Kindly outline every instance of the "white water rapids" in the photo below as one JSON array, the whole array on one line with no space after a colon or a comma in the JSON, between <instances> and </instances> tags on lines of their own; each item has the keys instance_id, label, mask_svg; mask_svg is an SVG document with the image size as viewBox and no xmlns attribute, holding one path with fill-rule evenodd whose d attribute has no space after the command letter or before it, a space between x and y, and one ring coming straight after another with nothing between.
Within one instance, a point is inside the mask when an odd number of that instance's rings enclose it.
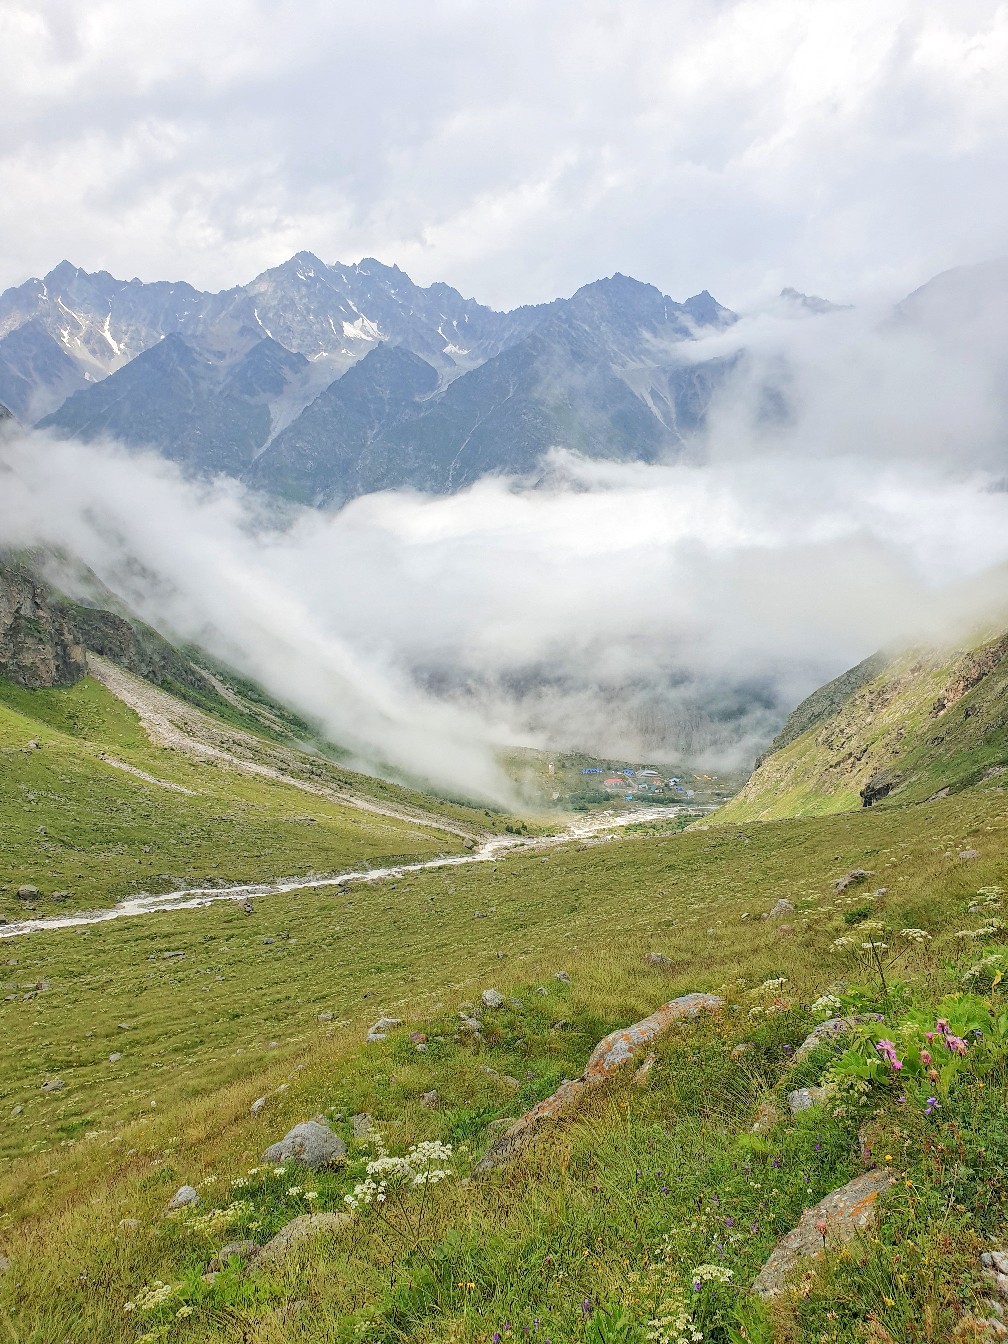
<instances>
[{"instance_id":1,"label":"white water rapids","mask_svg":"<svg viewBox=\"0 0 1008 1344\"><path fill-rule=\"evenodd\" d=\"M493 861L515 852L526 853L575 841L632 824L666 818L685 812L696 814L713 809L703 806L677 808L645 808L616 816L610 815L575 821L563 833L530 839L495 836L474 852L388 867L357 870L323 877L315 876L282 879L272 882L205 888L186 888L158 895L144 893L129 897L109 908L22 920L0 925L0 939L102 923L126 917L133 917L162 912L201 908L221 900L244 901L253 897L278 895L295 890L340 886L355 882L377 882L424 870Z\"/></svg>"}]
</instances>

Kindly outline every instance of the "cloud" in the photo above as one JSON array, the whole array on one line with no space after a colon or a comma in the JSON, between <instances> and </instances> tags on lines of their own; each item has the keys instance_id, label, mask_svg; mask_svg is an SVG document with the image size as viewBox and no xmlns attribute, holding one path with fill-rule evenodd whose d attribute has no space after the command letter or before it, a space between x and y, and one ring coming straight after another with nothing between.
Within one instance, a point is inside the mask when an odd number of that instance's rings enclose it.
<instances>
[{"instance_id":1,"label":"cloud","mask_svg":"<svg viewBox=\"0 0 1008 1344\"><path fill-rule=\"evenodd\" d=\"M331 261L371 254L397 262L423 283L444 278L498 307L552 297L616 269L651 280L679 298L706 286L736 306L785 283L852 299L882 286L896 292L946 265L1000 252L1008 222L1007 11L994 0L966 0L953 9L939 0L677 0L560 0L548 6L521 0L491 7L462 0L378 0L363 8L303 0L296 13L255 0L144 6L101 0L82 8L54 0L8 0L0 12L6 76L0 94L0 218L12 284L67 255L81 265L149 278L186 278L212 289L235 283L305 246Z\"/></svg>"}]
</instances>

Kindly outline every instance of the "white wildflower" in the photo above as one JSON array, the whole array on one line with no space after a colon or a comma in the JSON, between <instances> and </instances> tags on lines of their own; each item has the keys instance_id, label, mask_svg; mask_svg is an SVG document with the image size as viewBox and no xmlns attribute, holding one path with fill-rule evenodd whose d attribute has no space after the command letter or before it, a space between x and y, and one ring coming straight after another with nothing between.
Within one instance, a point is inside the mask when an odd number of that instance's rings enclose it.
<instances>
[{"instance_id":1,"label":"white wildflower","mask_svg":"<svg viewBox=\"0 0 1008 1344\"><path fill-rule=\"evenodd\" d=\"M821 995L811 1006L810 1011L815 1014L827 1017L833 1016L842 1006L841 1000L835 996L830 994Z\"/></svg>"},{"instance_id":2,"label":"white wildflower","mask_svg":"<svg viewBox=\"0 0 1008 1344\"><path fill-rule=\"evenodd\" d=\"M900 931L901 935L911 941L921 944L931 940L932 936L928 931L917 928L905 928Z\"/></svg>"}]
</instances>

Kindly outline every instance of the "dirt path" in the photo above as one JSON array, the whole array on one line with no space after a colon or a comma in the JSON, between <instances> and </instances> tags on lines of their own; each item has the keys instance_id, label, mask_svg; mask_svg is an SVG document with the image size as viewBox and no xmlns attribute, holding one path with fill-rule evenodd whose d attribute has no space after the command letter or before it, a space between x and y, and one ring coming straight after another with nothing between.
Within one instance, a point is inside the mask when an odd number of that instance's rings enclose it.
<instances>
[{"instance_id":1,"label":"dirt path","mask_svg":"<svg viewBox=\"0 0 1008 1344\"><path fill-rule=\"evenodd\" d=\"M383 804L351 791L304 779L299 773L310 759L283 745L271 743L241 729L223 726L204 713L96 654L88 652L89 673L136 713L153 745L180 752L194 760L210 760L246 775L265 777L337 803L396 820L408 822L469 839L479 838L475 829L404 805Z\"/></svg>"}]
</instances>

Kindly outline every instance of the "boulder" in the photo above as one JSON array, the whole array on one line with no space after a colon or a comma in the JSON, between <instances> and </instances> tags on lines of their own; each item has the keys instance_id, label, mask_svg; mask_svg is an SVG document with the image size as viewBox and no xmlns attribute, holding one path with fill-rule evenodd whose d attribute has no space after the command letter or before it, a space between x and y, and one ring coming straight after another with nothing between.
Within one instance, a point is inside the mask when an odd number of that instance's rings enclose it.
<instances>
[{"instance_id":1,"label":"boulder","mask_svg":"<svg viewBox=\"0 0 1008 1344\"><path fill-rule=\"evenodd\" d=\"M193 1206L198 1203L200 1198L196 1190L191 1185L185 1185L180 1188L167 1205L169 1211L185 1207Z\"/></svg>"},{"instance_id":2,"label":"boulder","mask_svg":"<svg viewBox=\"0 0 1008 1344\"><path fill-rule=\"evenodd\" d=\"M692 993L668 1002L646 1018L626 1028L612 1032L595 1047L580 1079L563 1081L552 1095L536 1105L498 1138L475 1168L472 1175L481 1176L507 1162L524 1150L541 1127L556 1119L579 1102L584 1094L605 1084L627 1063L636 1051L666 1033L679 1022L720 1007L724 1001L718 996L704 993Z\"/></svg>"},{"instance_id":3,"label":"boulder","mask_svg":"<svg viewBox=\"0 0 1008 1344\"><path fill-rule=\"evenodd\" d=\"M53 1093L65 1089L65 1084L63 1080L59 1078L54 1079L48 1080L41 1085L41 1091L45 1093Z\"/></svg>"},{"instance_id":4,"label":"boulder","mask_svg":"<svg viewBox=\"0 0 1008 1344\"><path fill-rule=\"evenodd\" d=\"M316 1170L341 1165L346 1158L347 1148L341 1139L331 1131L326 1123L316 1119L296 1124L280 1141L270 1146L262 1156L265 1162L281 1163L295 1161L309 1169Z\"/></svg>"},{"instance_id":5,"label":"boulder","mask_svg":"<svg viewBox=\"0 0 1008 1344\"><path fill-rule=\"evenodd\" d=\"M19 900L30 901L38 900L40 896L40 892L38 888L33 885L24 884L19 886L16 893Z\"/></svg>"},{"instance_id":6,"label":"boulder","mask_svg":"<svg viewBox=\"0 0 1008 1344\"><path fill-rule=\"evenodd\" d=\"M965 862L974 860L978 858L979 856L978 850L971 848L961 850L958 854L958 860Z\"/></svg>"},{"instance_id":7,"label":"boulder","mask_svg":"<svg viewBox=\"0 0 1008 1344\"><path fill-rule=\"evenodd\" d=\"M872 1227L877 1219L877 1197L894 1183L895 1178L888 1170L873 1169L856 1177L846 1185L828 1194L816 1205L804 1213L795 1228L778 1243L754 1282L753 1291L765 1299L775 1296L786 1286L796 1266L804 1259L821 1257L825 1248L844 1244L858 1233Z\"/></svg>"},{"instance_id":8,"label":"boulder","mask_svg":"<svg viewBox=\"0 0 1008 1344\"><path fill-rule=\"evenodd\" d=\"M794 904L790 901L784 898L779 898L767 913L765 917L768 921L776 920L794 912L795 908Z\"/></svg>"},{"instance_id":9,"label":"boulder","mask_svg":"<svg viewBox=\"0 0 1008 1344\"><path fill-rule=\"evenodd\" d=\"M281 1263L295 1246L309 1240L323 1236L334 1237L354 1220L349 1212L321 1212L299 1216L286 1225L255 1254L255 1264L269 1265Z\"/></svg>"},{"instance_id":10,"label":"boulder","mask_svg":"<svg viewBox=\"0 0 1008 1344\"><path fill-rule=\"evenodd\" d=\"M401 1025L401 1019L382 1015L369 1029L367 1033L367 1041L372 1044L385 1040L389 1031Z\"/></svg>"},{"instance_id":11,"label":"boulder","mask_svg":"<svg viewBox=\"0 0 1008 1344\"><path fill-rule=\"evenodd\" d=\"M255 1117L263 1110L267 1103L268 1098L265 1096L260 1096L252 1102L250 1109L250 1114Z\"/></svg>"},{"instance_id":12,"label":"boulder","mask_svg":"<svg viewBox=\"0 0 1008 1344\"><path fill-rule=\"evenodd\" d=\"M115 1063L119 1062L122 1058L122 1054L119 1052L112 1052L108 1058L110 1063Z\"/></svg>"},{"instance_id":13,"label":"boulder","mask_svg":"<svg viewBox=\"0 0 1008 1344\"><path fill-rule=\"evenodd\" d=\"M495 989L489 988L483 991L481 995L481 1001L484 1007L493 1010L499 1009L504 1006L505 1001L504 996Z\"/></svg>"}]
</instances>

